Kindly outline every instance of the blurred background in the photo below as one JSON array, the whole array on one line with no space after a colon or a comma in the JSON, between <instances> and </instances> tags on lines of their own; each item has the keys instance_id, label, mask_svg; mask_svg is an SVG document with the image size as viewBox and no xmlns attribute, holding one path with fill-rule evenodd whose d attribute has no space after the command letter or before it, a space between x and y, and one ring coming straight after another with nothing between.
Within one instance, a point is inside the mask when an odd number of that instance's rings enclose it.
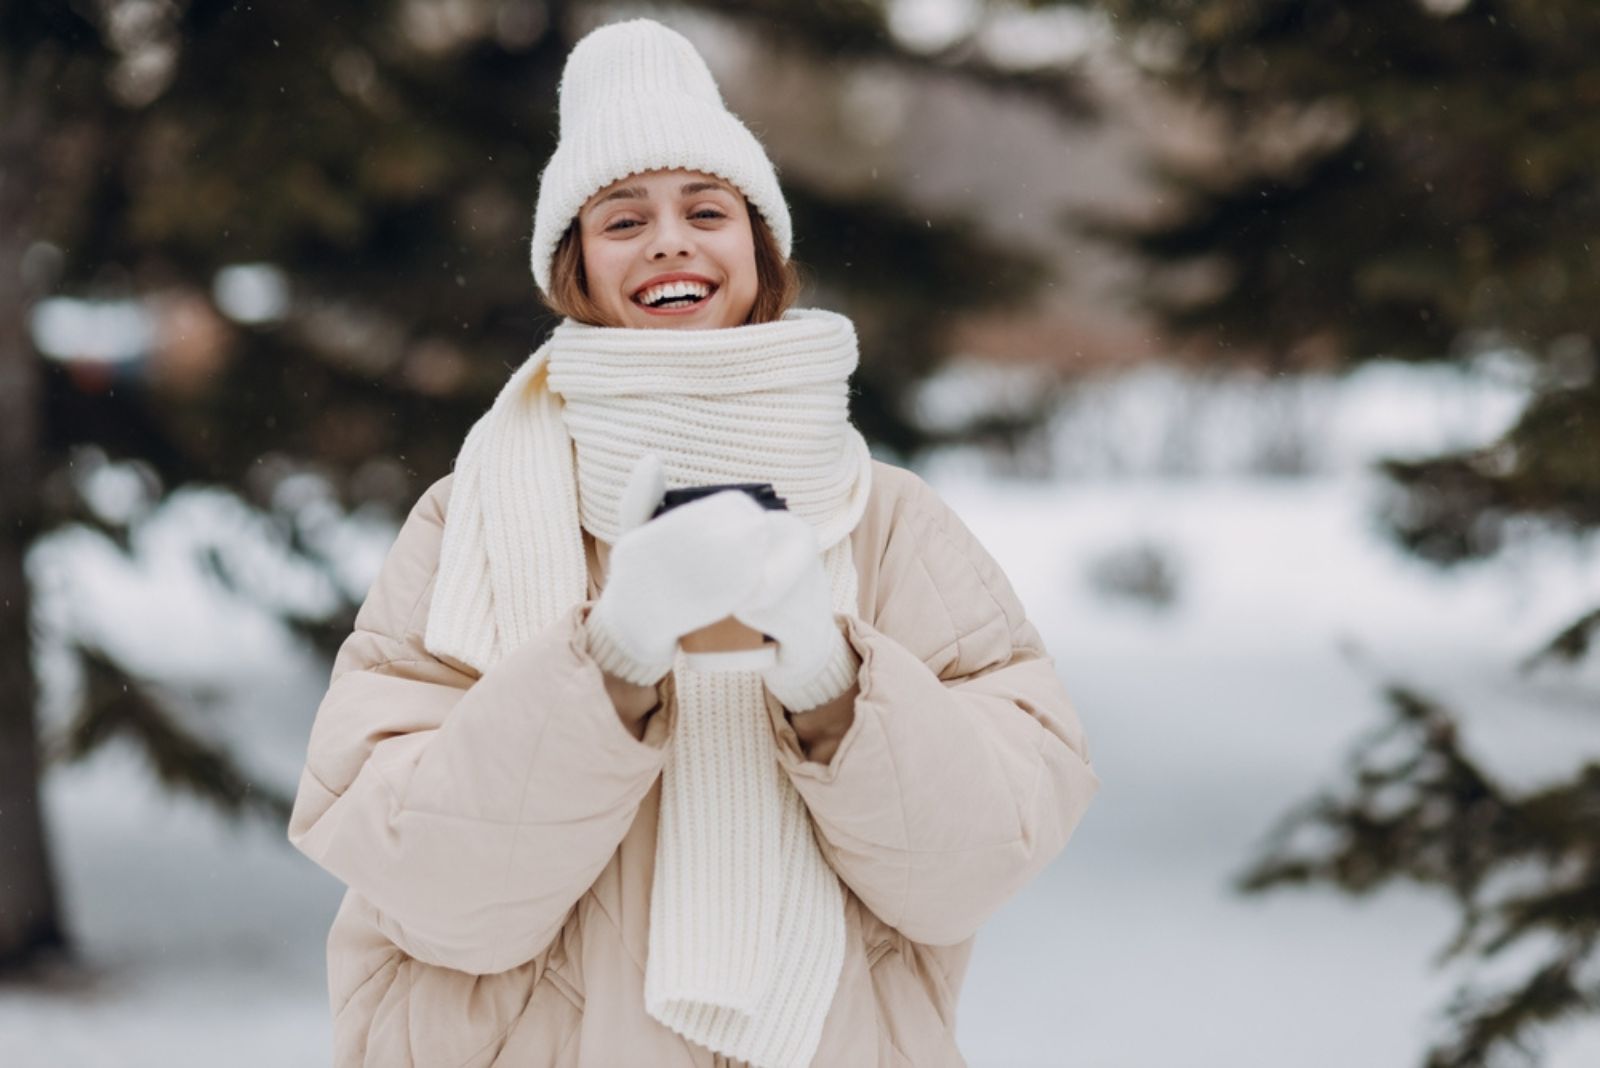
<instances>
[{"instance_id":1,"label":"blurred background","mask_svg":"<svg viewBox=\"0 0 1600 1068\"><path fill-rule=\"evenodd\" d=\"M780 168L813 303L853 316L863 344L853 408L878 457L920 470L1001 562L1041 630L1085 722L1104 789L1063 856L981 932L960 1008L959 1037L973 1065L1450 1067L1600 1064L1600 240L1600 8L1590 0L763 0L622 4L551 0L76 0L0 0L0 1065L324 1064L329 1046L322 943L342 888L285 843L284 820L334 651L411 503L448 469L466 428L554 323L538 302L526 260L537 174L555 144L556 83L570 45L599 22L647 13L691 37Z\"/></svg>"}]
</instances>

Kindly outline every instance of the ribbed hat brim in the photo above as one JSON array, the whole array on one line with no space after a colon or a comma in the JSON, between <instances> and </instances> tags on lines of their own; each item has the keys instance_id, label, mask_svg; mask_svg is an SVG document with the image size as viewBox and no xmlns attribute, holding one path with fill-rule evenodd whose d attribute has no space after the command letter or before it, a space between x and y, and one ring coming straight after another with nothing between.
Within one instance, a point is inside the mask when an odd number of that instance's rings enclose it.
<instances>
[{"instance_id":1,"label":"ribbed hat brim","mask_svg":"<svg viewBox=\"0 0 1600 1068\"><path fill-rule=\"evenodd\" d=\"M790 255L792 236L789 214L774 167L756 136L722 104L699 56L682 36L658 24L637 25L638 21L596 30L574 48L563 82L563 96L583 91L589 103L582 107L563 107L561 141L541 175L530 253L532 271L540 288L549 292L551 262L557 245L582 206L599 190L630 175L663 169L680 169L710 173L737 187L768 224L784 257ZM588 83L604 77L609 65L627 67L627 80L607 82L604 93L588 88ZM640 35L672 42L672 48L640 48ZM688 64L699 77L689 78L673 64ZM618 84L626 84L630 93L619 95Z\"/></svg>"}]
</instances>

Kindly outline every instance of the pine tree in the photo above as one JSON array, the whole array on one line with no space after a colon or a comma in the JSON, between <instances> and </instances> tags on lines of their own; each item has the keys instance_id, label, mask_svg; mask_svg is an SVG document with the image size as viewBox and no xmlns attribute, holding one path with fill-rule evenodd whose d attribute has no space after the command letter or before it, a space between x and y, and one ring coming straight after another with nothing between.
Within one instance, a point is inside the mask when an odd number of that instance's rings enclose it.
<instances>
[{"instance_id":1,"label":"pine tree","mask_svg":"<svg viewBox=\"0 0 1600 1068\"><path fill-rule=\"evenodd\" d=\"M1485 447L1381 466L1398 493L1387 523L1401 545L1442 566L1493 554L1521 521L1584 534L1600 524L1600 385L1595 376L1600 319L1600 189L1593 171L1600 138L1600 5L1571 0L1101 0L1149 82L1197 102L1227 152L1210 161L1170 163L1163 174L1177 208L1150 224L1103 223L1098 229L1164 265L1203 267L1204 286L1153 283L1148 303L1206 359L1250 361L1285 370L1386 358L1462 362L1494 350L1517 352L1536 369L1536 390L1514 427ZM1593 833L1600 796L1600 763L1533 793L1514 791L1461 751L1452 714L1398 683L1388 693L1395 721L1356 749L1354 780L1290 813L1240 884L1250 892L1315 881L1361 894L1402 879L1446 890L1458 904L1463 922L1448 955L1483 961L1518 946L1542 961L1524 981L1499 989L1465 988L1449 1009L1449 1027L1428 1055L1428 1068L1464 1068L1535 1050L1543 1027L1599 1010L1600 842ZM1600 623L1599 605L1526 656L1523 665L1574 663L1586 654Z\"/></svg>"},{"instance_id":2,"label":"pine tree","mask_svg":"<svg viewBox=\"0 0 1600 1068\"><path fill-rule=\"evenodd\" d=\"M35 161L28 151L50 120L46 90L56 72L49 56L0 68L0 113L8 116L0 126L0 696L0 843L4 843L6 877L0 879L0 970L39 951L61 946L64 940L52 872L39 811L34 713L36 691L28 629L30 598L23 562L25 551L40 527L35 487L43 465L39 369L27 341L26 318L31 289L23 275L24 254L31 236L29 192L36 187Z\"/></svg>"}]
</instances>

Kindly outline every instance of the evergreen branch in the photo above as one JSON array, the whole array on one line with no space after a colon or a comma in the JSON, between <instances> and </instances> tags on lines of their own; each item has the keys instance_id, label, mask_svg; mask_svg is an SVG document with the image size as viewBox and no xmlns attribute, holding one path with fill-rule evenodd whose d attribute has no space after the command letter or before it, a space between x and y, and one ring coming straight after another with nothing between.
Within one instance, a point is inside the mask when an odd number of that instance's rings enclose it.
<instances>
[{"instance_id":1,"label":"evergreen branch","mask_svg":"<svg viewBox=\"0 0 1600 1068\"><path fill-rule=\"evenodd\" d=\"M1519 665L1519 670L1525 673L1533 671L1543 663L1556 660L1574 663L1586 656L1597 633L1600 633L1600 606L1583 615L1563 629L1538 650L1526 657Z\"/></svg>"},{"instance_id":2,"label":"evergreen branch","mask_svg":"<svg viewBox=\"0 0 1600 1068\"><path fill-rule=\"evenodd\" d=\"M160 781L212 803L232 818L255 815L286 824L293 800L281 792L250 777L222 747L207 742L182 726L168 708L163 708L151 685L126 670L104 651L80 642L75 647L86 674L86 693L74 719L60 740L46 748L46 763L67 762L83 758L114 737L127 737L146 755Z\"/></svg>"},{"instance_id":3,"label":"evergreen branch","mask_svg":"<svg viewBox=\"0 0 1600 1068\"><path fill-rule=\"evenodd\" d=\"M1600 380L1578 388L1546 390L1537 394L1502 438L1484 447L1412 461L1390 459L1381 462L1378 469L1407 494L1389 509L1389 528L1408 549L1434 562L1446 564L1490 555L1500 548L1507 523L1514 517L1529 517L1574 533L1600 526L1600 452L1593 444L1600 436L1600 385ZM1567 630L1551 642L1573 648L1595 624L1579 622L1586 633L1576 636Z\"/></svg>"},{"instance_id":4,"label":"evergreen branch","mask_svg":"<svg viewBox=\"0 0 1600 1068\"><path fill-rule=\"evenodd\" d=\"M1324 793L1294 809L1270 836L1261 856L1238 881L1245 892L1261 892L1286 883L1329 882L1352 894L1365 894L1400 879L1447 888L1459 902L1469 902L1497 860L1501 846L1522 841L1515 813L1496 787L1459 748L1454 723L1446 712L1410 689L1394 684L1386 693L1396 718L1357 743L1350 759L1357 788L1353 798ZM1316 852L1292 851L1289 843L1308 832L1336 838L1336 846ZM1399 747L1404 758L1385 762L1383 753Z\"/></svg>"},{"instance_id":5,"label":"evergreen branch","mask_svg":"<svg viewBox=\"0 0 1600 1068\"><path fill-rule=\"evenodd\" d=\"M1539 935L1554 939L1560 950L1519 987L1484 997L1459 990L1450 1012L1456 1032L1430 1050L1428 1068L1476 1068L1499 1057L1530 1050L1531 1035L1567 1016L1600 1010L1595 990L1581 988L1574 973L1594 956L1600 932L1600 856L1592 832L1600 818L1600 764L1588 764L1575 778L1523 796L1510 795L1461 749L1453 716L1408 687L1393 684L1385 690L1394 716L1351 748L1353 793L1323 792L1296 806L1272 829L1258 858L1235 882L1241 892L1256 893L1291 885L1330 884L1358 896L1402 880L1448 890L1462 911L1458 929L1436 959L1489 958ZM1309 835L1325 843L1319 849L1295 845ZM1520 880L1516 891L1496 889L1512 878Z\"/></svg>"},{"instance_id":6,"label":"evergreen branch","mask_svg":"<svg viewBox=\"0 0 1600 1068\"><path fill-rule=\"evenodd\" d=\"M1459 992L1447 1011L1455 1027L1455 1035L1431 1050L1425 1068L1478 1068L1516 1057L1520 1063L1532 1066L1539 1063L1536 1030L1600 1009L1600 990L1580 985L1575 972L1596 952L1593 937L1567 940L1557 958L1535 970L1524 983L1490 995Z\"/></svg>"}]
</instances>

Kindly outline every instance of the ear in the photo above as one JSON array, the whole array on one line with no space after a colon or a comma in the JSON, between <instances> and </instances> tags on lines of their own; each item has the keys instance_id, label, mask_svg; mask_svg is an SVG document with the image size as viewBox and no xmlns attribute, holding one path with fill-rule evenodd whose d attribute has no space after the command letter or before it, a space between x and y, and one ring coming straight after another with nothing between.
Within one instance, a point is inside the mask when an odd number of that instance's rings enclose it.
<instances>
[{"instance_id":1,"label":"ear","mask_svg":"<svg viewBox=\"0 0 1600 1068\"><path fill-rule=\"evenodd\" d=\"M662 499L665 491L663 467L656 454L645 453L634 465L622 492L618 507L618 519L619 535L644 524Z\"/></svg>"}]
</instances>

